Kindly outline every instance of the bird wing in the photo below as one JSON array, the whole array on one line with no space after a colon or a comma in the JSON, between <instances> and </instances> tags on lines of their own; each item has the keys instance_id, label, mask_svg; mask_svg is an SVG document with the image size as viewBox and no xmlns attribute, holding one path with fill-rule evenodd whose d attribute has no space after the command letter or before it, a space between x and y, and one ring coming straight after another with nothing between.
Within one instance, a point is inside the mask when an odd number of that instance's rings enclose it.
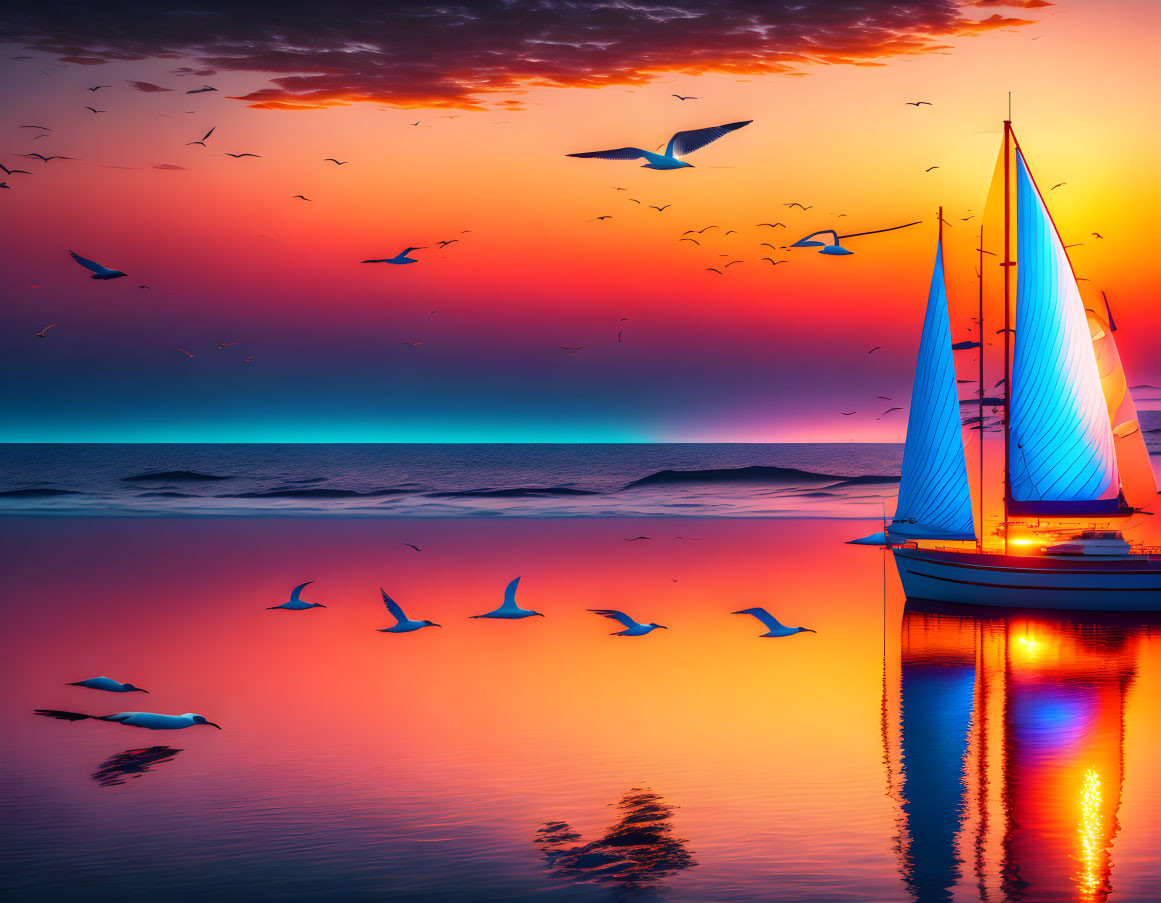
<instances>
[{"instance_id":1,"label":"bird wing","mask_svg":"<svg viewBox=\"0 0 1161 903\"><path fill-rule=\"evenodd\" d=\"M290 601L300 601L300 595L305 586L309 585L315 581L307 581L307 582L298 586L292 590L290 597Z\"/></svg>"},{"instance_id":2,"label":"bird wing","mask_svg":"<svg viewBox=\"0 0 1161 903\"><path fill-rule=\"evenodd\" d=\"M107 268L92 260L83 257L70 250L69 253L76 262L95 273L102 273L111 272Z\"/></svg>"},{"instance_id":3,"label":"bird wing","mask_svg":"<svg viewBox=\"0 0 1161 903\"><path fill-rule=\"evenodd\" d=\"M519 608L515 598L517 586L521 578L517 577L510 582L507 586L504 593L504 601L498 610L518 610Z\"/></svg>"},{"instance_id":4,"label":"bird wing","mask_svg":"<svg viewBox=\"0 0 1161 903\"><path fill-rule=\"evenodd\" d=\"M750 613L771 630L788 629L765 609L758 608Z\"/></svg>"},{"instance_id":5,"label":"bird wing","mask_svg":"<svg viewBox=\"0 0 1161 903\"><path fill-rule=\"evenodd\" d=\"M590 612L595 613L604 617L618 621L626 627L629 628L636 626L635 620L623 612L615 610L589 610Z\"/></svg>"},{"instance_id":6,"label":"bird wing","mask_svg":"<svg viewBox=\"0 0 1161 903\"><path fill-rule=\"evenodd\" d=\"M607 150L569 154L566 156L582 158L594 158L610 160L628 160L642 158L646 156L646 152L641 149L633 147L624 147L620 148Z\"/></svg>"},{"instance_id":7,"label":"bird wing","mask_svg":"<svg viewBox=\"0 0 1161 903\"><path fill-rule=\"evenodd\" d=\"M399 605L390 598L381 587L381 592L385 606L391 615L396 618L397 622L401 623L409 620Z\"/></svg>"},{"instance_id":8,"label":"bird wing","mask_svg":"<svg viewBox=\"0 0 1161 903\"><path fill-rule=\"evenodd\" d=\"M666 150L666 156L677 157L691 153L707 145L729 133L750 124L751 120L726 124L702 129L678 132L673 135Z\"/></svg>"}]
</instances>

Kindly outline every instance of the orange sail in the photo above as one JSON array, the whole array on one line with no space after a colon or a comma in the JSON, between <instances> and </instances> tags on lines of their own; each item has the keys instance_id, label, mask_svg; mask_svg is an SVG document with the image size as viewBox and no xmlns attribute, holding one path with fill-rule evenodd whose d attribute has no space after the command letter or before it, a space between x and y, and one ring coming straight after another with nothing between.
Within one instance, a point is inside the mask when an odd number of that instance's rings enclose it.
<instances>
[{"instance_id":1,"label":"orange sail","mask_svg":"<svg viewBox=\"0 0 1161 903\"><path fill-rule=\"evenodd\" d=\"M1125 503L1135 508L1143 508L1157 501L1157 487L1135 407L1121 361L1114 336L1114 329L1108 319L1091 309L1085 308L1103 391L1109 415L1122 493Z\"/></svg>"}]
</instances>

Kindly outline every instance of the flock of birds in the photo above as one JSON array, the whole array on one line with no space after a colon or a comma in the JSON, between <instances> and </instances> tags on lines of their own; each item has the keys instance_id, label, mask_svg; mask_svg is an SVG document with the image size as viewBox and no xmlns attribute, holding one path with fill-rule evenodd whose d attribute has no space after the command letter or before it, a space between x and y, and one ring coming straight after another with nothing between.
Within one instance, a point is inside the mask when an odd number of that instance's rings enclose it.
<instances>
[{"instance_id":1,"label":"flock of birds","mask_svg":"<svg viewBox=\"0 0 1161 903\"><path fill-rule=\"evenodd\" d=\"M203 725L222 729L219 725L196 713L173 715L148 712L122 712L106 715L97 715L54 709L35 709L34 713L44 717L72 722L86 720L103 721L152 730L174 730ZM521 577L517 577L506 586L503 603L499 607L470 618L510 621L545 616L542 612L520 607L516 600L516 592ZM625 612L609 609L589 609L591 613L618 622L624 628L609 635L624 637L639 637L648 635L657 629L668 629L665 624L639 622ZM396 622L389 627L378 629L382 633L401 634L414 632L427 627L443 627L434 621L409 618L398 603L393 600L380 588L384 606ZM732 612L732 614L753 616L768 630L759 636L765 638L780 638L806 632L817 633L810 628L784 626L764 608L754 607ZM129 682L120 682L105 675L65 684L71 686L116 693L150 692ZM302 600L302 591L315 581L308 581L292 589L287 601L266 610L301 611L327 607L325 603Z\"/></svg>"}]
</instances>

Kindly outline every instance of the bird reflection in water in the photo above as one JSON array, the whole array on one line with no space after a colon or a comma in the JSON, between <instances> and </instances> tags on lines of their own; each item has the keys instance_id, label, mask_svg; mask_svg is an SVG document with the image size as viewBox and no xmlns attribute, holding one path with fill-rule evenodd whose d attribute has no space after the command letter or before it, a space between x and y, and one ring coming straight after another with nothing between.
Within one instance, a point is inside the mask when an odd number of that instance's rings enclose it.
<instances>
[{"instance_id":1,"label":"bird reflection in water","mask_svg":"<svg viewBox=\"0 0 1161 903\"><path fill-rule=\"evenodd\" d=\"M101 787L111 787L125 784L128 780L137 778L159 765L171 762L182 749L165 746L154 746L146 748L131 749L109 756L90 777Z\"/></svg>"},{"instance_id":2,"label":"bird reflection in water","mask_svg":"<svg viewBox=\"0 0 1161 903\"><path fill-rule=\"evenodd\" d=\"M615 805L620 813L618 820L597 839L583 845L576 845L582 838L567 822L549 822L538 829L535 839L553 875L567 881L598 884L631 894L647 892L655 884L668 876L697 864L688 848L686 840L674 836L672 823L674 808L659 795L647 789L633 788Z\"/></svg>"}]
</instances>

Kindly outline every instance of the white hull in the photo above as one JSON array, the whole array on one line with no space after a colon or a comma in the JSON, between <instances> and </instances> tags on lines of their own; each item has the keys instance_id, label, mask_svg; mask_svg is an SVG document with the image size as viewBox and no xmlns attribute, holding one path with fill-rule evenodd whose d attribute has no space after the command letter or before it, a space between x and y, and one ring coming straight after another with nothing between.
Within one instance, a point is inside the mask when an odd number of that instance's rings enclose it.
<instances>
[{"instance_id":1,"label":"white hull","mask_svg":"<svg viewBox=\"0 0 1161 903\"><path fill-rule=\"evenodd\" d=\"M1080 555L1039 555L1021 556L953 550L898 547L892 549L904 591L908 598L987 606L1090 611L1161 611L1161 556L1139 554L1102 558Z\"/></svg>"}]
</instances>

